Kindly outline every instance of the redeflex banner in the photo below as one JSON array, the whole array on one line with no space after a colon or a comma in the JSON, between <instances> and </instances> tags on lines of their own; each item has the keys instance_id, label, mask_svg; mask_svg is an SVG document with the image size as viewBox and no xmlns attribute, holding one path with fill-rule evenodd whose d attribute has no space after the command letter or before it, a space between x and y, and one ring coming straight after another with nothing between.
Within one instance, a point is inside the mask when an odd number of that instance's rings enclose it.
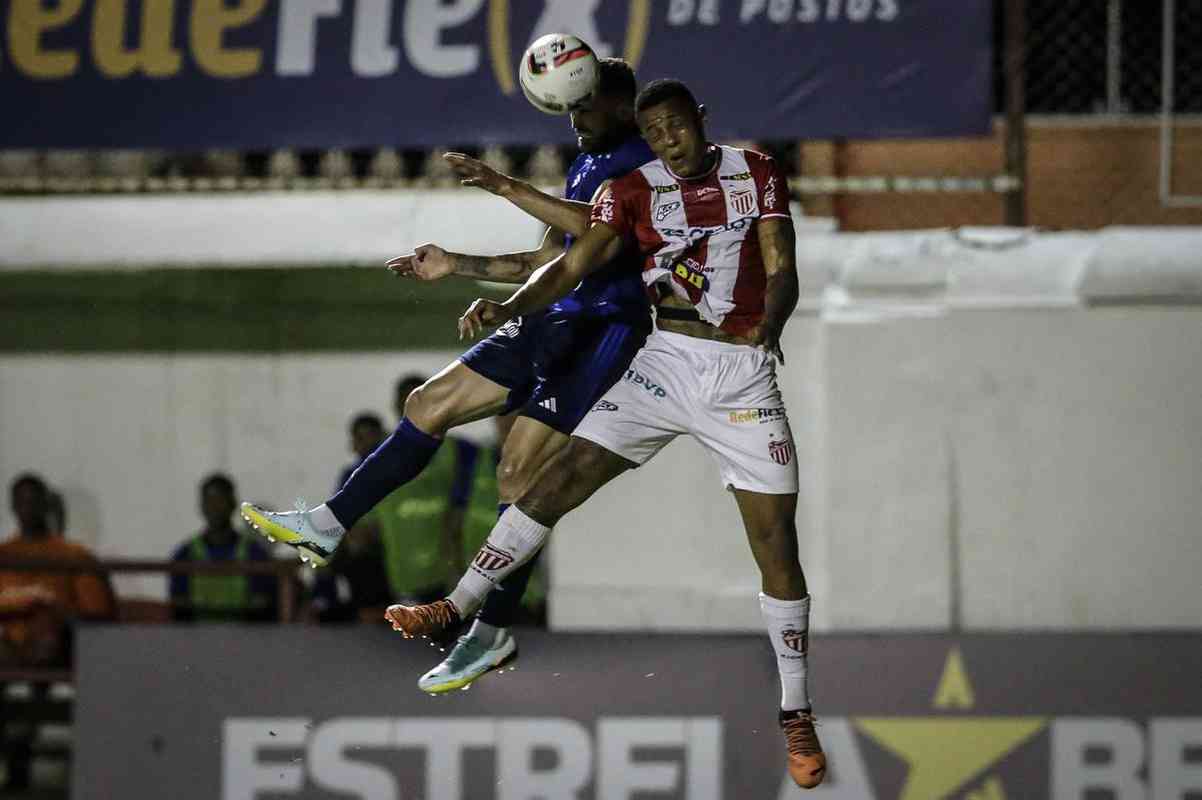
<instances>
[{"instance_id":1,"label":"redeflex banner","mask_svg":"<svg viewBox=\"0 0 1202 800\"><path fill-rule=\"evenodd\" d=\"M1202 646L1197 635L815 636L811 644L814 695L831 770L827 785L810 794L794 788L784 773L783 742L773 719L778 692L768 641L757 636L553 635L520 632L522 655L514 670L487 676L469 690L434 699L418 692L414 683L442 654L385 630L289 627L101 628L84 631L80 646L74 797L234 800L305 798L320 800L785 800L812 796L845 800L1040 799L1188 800L1202 793Z\"/></svg>"},{"instance_id":2,"label":"redeflex banner","mask_svg":"<svg viewBox=\"0 0 1202 800\"><path fill-rule=\"evenodd\" d=\"M604 56L622 56L635 66L642 81L671 76L687 81L710 110L711 136L720 139L922 136L985 133L990 120L991 3L987 0L8 0L0 6L0 92L5 108L0 147L312 147L568 141L567 121L544 116L526 104L516 83L516 64L526 45L539 34L554 31L577 33Z\"/></svg>"}]
</instances>

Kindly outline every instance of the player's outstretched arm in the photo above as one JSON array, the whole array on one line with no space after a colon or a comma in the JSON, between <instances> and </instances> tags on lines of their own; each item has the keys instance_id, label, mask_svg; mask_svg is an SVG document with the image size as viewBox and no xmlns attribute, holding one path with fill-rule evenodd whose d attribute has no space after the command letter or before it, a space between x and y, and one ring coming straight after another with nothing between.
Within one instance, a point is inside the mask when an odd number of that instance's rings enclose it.
<instances>
[{"instance_id":1,"label":"player's outstretched arm","mask_svg":"<svg viewBox=\"0 0 1202 800\"><path fill-rule=\"evenodd\" d=\"M476 336L485 326L499 325L512 319L538 311L567 294L583 279L615 256L622 246L622 241L617 231L602 222L593 226L564 253L540 268L504 303L477 298L459 320L458 326L460 338Z\"/></svg>"},{"instance_id":2,"label":"player's outstretched arm","mask_svg":"<svg viewBox=\"0 0 1202 800\"><path fill-rule=\"evenodd\" d=\"M539 249L488 256L471 255L447 251L433 244L421 244L412 253L397 257L386 262L386 268L395 275L429 281L453 275L497 282L521 284L539 267L555 257L563 248L563 236L553 228L548 228Z\"/></svg>"},{"instance_id":3,"label":"player's outstretched arm","mask_svg":"<svg viewBox=\"0 0 1202 800\"><path fill-rule=\"evenodd\" d=\"M767 279L765 290L765 310L763 322L753 336L755 344L776 355L784 363L779 341L785 324L795 309L799 296L799 286L796 268L795 233L791 217L774 216L760 219L757 224L759 241Z\"/></svg>"},{"instance_id":4,"label":"player's outstretched arm","mask_svg":"<svg viewBox=\"0 0 1202 800\"><path fill-rule=\"evenodd\" d=\"M507 200L525 212L552 227L577 237L582 236L588 230L591 204L563 199L540 191L527 182L502 174L480 161L460 153L445 153L444 158L460 178L462 185L479 187Z\"/></svg>"}]
</instances>

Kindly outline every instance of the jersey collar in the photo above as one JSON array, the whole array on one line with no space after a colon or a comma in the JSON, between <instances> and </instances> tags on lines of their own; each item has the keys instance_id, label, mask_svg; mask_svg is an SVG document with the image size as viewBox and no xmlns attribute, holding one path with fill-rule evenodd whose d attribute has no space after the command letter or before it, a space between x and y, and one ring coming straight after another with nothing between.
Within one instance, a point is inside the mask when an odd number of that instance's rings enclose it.
<instances>
[{"instance_id":1,"label":"jersey collar","mask_svg":"<svg viewBox=\"0 0 1202 800\"><path fill-rule=\"evenodd\" d=\"M678 181L691 182L700 181L706 179L718 169L724 157L724 152L720 146L712 143L707 143L707 153L714 153L716 157L711 168L696 176L685 178L674 173L666 161L661 161L664 167L672 177Z\"/></svg>"}]
</instances>

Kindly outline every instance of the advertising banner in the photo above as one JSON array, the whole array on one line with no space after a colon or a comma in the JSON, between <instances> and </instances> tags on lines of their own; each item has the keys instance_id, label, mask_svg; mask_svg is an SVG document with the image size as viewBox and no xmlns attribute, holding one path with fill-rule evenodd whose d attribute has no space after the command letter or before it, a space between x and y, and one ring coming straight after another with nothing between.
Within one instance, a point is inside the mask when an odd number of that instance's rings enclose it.
<instances>
[{"instance_id":1,"label":"advertising banner","mask_svg":"<svg viewBox=\"0 0 1202 800\"><path fill-rule=\"evenodd\" d=\"M808 794L790 784L784 770L784 743L775 719L779 690L767 637L738 636L518 634L523 654L513 669L487 676L467 690L433 698L417 691L416 680L442 654L384 629L291 627L113 627L84 630L80 640L73 790L75 798L237 800L300 798L319 800L787 800L806 797L858 800L961 798L965 800L1121 798L1125 800L1183 800L1202 794L1202 643L1197 635L815 636L810 644L813 695L831 771L826 785Z\"/></svg>"},{"instance_id":2,"label":"advertising banner","mask_svg":"<svg viewBox=\"0 0 1202 800\"><path fill-rule=\"evenodd\" d=\"M525 102L516 83L516 65L526 45L539 34L555 31L579 34L602 56L622 56L635 66L642 82L669 76L685 80L711 111L711 135L719 140L984 134L990 122L992 15L990 0L59 0L11 0L0 7L0 93L6 105L0 147L308 148L559 142L571 141L567 122L538 113Z\"/></svg>"}]
</instances>

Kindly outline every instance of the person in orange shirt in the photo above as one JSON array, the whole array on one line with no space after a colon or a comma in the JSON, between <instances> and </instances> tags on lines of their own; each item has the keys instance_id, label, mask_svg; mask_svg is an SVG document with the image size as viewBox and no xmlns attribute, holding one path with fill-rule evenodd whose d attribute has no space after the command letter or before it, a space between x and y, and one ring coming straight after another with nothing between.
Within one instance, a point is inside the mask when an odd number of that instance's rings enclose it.
<instances>
[{"instance_id":1,"label":"person in orange shirt","mask_svg":"<svg viewBox=\"0 0 1202 800\"><path fill-rule=\"evenodd\" d=\"M27 473L16 478L11 485L11 507L20 527L14 536L0 545L0 665L12 667L67 666L70 661L70 624L77 620L112 620L115 612L114 596L106 576L100 574L5 570L3 564L5 558L43 559L66 564L94 563L96 559L88 549L52 533L48 525L49 489L37 475Z\"/></svg>"}]
</instances>

